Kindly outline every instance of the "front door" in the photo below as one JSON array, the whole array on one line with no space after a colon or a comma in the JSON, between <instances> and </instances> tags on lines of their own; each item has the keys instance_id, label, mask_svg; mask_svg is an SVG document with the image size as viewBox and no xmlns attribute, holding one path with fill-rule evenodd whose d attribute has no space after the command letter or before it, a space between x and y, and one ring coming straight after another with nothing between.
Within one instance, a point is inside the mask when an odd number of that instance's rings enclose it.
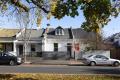
<instances>
[{"instance_id":1,"label":"front door","mask_svg":"<svg viewBox=\"0 0 120 80\"><path fill-rule=\"evenodd\" d=\"M22 56L23 54L23 45L19 45L19 55Z\"/></svg>"},{"instance_id":2,"label":"front door","mask_svg":"<svg viewBox=\"0 0 120 80\"><path fill-rule=\"evenodd\" d=\"M71 57L72 50L71 52L72 45L73 44L69 43L67 45L67 51L71 59L72 55Z\"/></svg>"}]
</instances>

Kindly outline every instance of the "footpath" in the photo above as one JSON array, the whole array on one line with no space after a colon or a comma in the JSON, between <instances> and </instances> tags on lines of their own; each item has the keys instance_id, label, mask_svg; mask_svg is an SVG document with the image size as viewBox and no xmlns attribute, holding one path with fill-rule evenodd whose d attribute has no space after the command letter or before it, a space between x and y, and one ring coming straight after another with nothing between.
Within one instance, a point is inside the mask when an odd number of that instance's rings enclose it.
<instances>
[{"instance_id":1,"label":"footpath","mask_svg":"<svg viewBox=\"0 0 120 80\"><path fill-rule=\"evenodd\" d=\"M22 64L24 65L63 65L76 66L80 66L84 65L81 60L74 60L70 59L72 60L44 60L32 61L28 61L25 63Z\"/></svg>"}]
</instances>

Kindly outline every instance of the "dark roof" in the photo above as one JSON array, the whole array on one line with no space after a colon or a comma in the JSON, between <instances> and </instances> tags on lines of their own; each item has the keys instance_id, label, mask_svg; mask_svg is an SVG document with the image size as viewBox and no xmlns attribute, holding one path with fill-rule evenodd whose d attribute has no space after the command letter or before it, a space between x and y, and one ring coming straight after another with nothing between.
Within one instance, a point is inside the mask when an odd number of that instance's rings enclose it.
<instances>
[{"instance_id":1,"label":"dark roof","mask_svg":"<svg viewBox=\"0 0 120 80\"><path fill-rule=\"evenodd\" d=\"M28 35L27 36L29 36L29 32L31 34L31 38L40 38L42 36L44 30L42 29L35 30L35 29L31 31L30 30L26 32L28 33ZM30 32L31 32L31 33Z\"/></svg>"},{"instance_id":2,"label":"dark roof","mask_svg":"<svg viewBox=\"0 0 120 80\"><path fill-rule=\"evenodd\" d=\"M119 33L116 33L104 40L104 42L108 42L112 44L114 47L119 48L120 48L119 41L117 40L113 40L115 39L119 39L120 35L120 31Z\"/></svg>"},{"instance_id":3,"label":"dark roof","mask_svg":"<svg viewBox=\"0 0 120 80\"><path fill-rule=\"evenodd\" d=\"M111 42L114 42L114 38L119 38L120 36L120 32L118 33L116 33L110 36L103 41L109 42L107 41Z\"/></svg>"},{"instance_id":4,"label":"dark roof","mask_svg":"<svg viewBox=\"0 0 120 80\"><path fill-rule=\"evenodd\" d=\"M95 34L92 32L87 32L83 30L80 28L73 29L69 28L63 28L60 26L56 28L50 28L48 29L47 38L52 39L73 39L73 35L75 39L84 39L95 40ZM42 38L44 33L45 33L45 29L37 29L39 30L35 29L27 29L26 32L26 38L28 39L30 36L30 40L40 40ZM3 38L4 36L5 40L7 38L13 38L8 40L13 40L15 37L17 33L18 35L18 31L20 33L20 29L1 29L0 32L0 38ZM64 33L64 35L55 35L55 30L57 29L63 29ZM17 36L18 41L19 40L23 40L25 31L21 31L22 32L22 36L21 33L18 38ZM112 36L112 37L113 38L115 35ZM4 41L2 39L0 40Z\"/></svg>"},{"instance_id":5,"label":"dark roof","mask_svg":"<svg viewBox=\"0 0 120 80\"><path fill-rule=\"evenodd\" d=\"M95 38L95 33L93 32L87 32L80 28L75 28L77 29L72 29L73 34L75 39L89 39L92 40L90 39L94 40Z\"/></svg>"},{"instance_id":6,"label":"dark roof","mask_svg":"<svg viewBox=\"0 0 120 80\"><path fill-rule=\"evenodd\" d=\"M71 39L73 37L69 34L71 33L70 28L65 28L63 29L64 33L64 35L55 35L55 30L57 30L53 28L49 28L47 35L47 38L58 39ZM57 28L58 28L58 27L57 26Z\"/></svg>"},{"instance_id":7,"label":"dark roof","mask_svg":"<svg viewBox=\"0 0 120 80\"><path fill-rule=\"evenodd\" d=\"M55 29L64 29L60 26L59 26Z\"/></svg>"},{"instance_id":8,"label":"dark roof","mask_svg":"<svg viewBox=\"0 0 120 80\"><path fill-rule=\"evenodd\" d=\"M44 30L42 29L37 29L39 30L33 29L28 29L27 31L26 29L26 36L25 34L24 36L25 31L24 30L21 34L23 35L21 35L16 39L23 39L24 37L25 36L27 38L31 37L29 38L33 40L40 39L41 38Z\"/></svg>"},{"instance_id":9,"label":"dark roof","mask_svg":"<svg viewBox=\"0 0 120 80\"><path fill-rule=\"evenodd\" d=\"M95 38L95 33L93 32L87 32L80 28L73 29L69 28L62 28L64 31L64 35L55 35L55 31L58 27L56 29L52 28L49 28L49 30L47 34L47 38L58 39L72 39L74 35L75 40L76 39L84 39L95 40L96 36Z\"/></svg>"}]
</instances>

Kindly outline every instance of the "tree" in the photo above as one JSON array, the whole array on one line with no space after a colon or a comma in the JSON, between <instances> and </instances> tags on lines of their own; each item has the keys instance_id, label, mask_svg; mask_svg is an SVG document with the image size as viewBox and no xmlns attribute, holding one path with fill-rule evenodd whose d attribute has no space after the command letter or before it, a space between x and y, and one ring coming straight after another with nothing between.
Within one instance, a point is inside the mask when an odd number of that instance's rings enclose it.
<instances>
[{"instance_id":1,"label":"tree","mask_svg":"<svg viewBox=\"0 0 120 80\"><path fill-rule=\"evenodd\" d=\"M86 21L82 24L82 28L88 31L95 31L100 27L99 24L102 27L107 24L110 20L109 17L111 16L115 16L115 18L118 14L118 8L115 7L119 5L120 5L118 1L119 0L112 0L114 1L108 0L0 0L0 8L2 13L7 11L9 12L11 11L13 13L17 12L18 13L22 13L27 12L33 15L37 15L36 18L36 23L40 24L41 18L40 16L44 14L46 15L49 14L48 16L50 17L52 15L56 18L60 19L64 17L65 15L73 17L77 16L81 13L78 13L78 9L84 10L83 11ZM112 2L117 3L114 7Z\"/></svg>"},{"instance_id":2,"label":"tree","mask_svg":"<svg viewBox=\"0 0 120 80\"><path fill-rule=\"evenodd\" d=\"M110 0L61 0L59 1L58 2L56 8L53 14L55 17L56 18L60 19L61 18L65 16L65 15L73 17L77 16L81 13L78 13L78 11L79 7L82 11L83 9L84 16L86 21L82 23L84 24L81 25L81 29L82 28L87 31L92 31L96 33L96 49L98 48L97 46L100 41L99 42L100 31L103 26L104 28L104 25L108 25L107 24L110 20L110 16L114 16L117 17L119 12L118 10L119 8L118 6L120 2L115 2L118 0L114 0L113 2ZM117 6L114 5L118 4L117 5ZM113 4L114 3L116 4Z\"/></svg>"},{"instance_id":3,"label":"tree","mask_svg":"<svg viewBox=\"0 0 120 80\"><path fill-rule=\"evenodd\" d=\"M83 9L84 16L86 21L83 23L81 27L85 30L90 31L96 31L94 32L98 31L98 28L101 27L102 27L107 24L110 20L110 16L115 16L115 17L117 16L119 11L117 11L117 7L115 6L113 6L113 2L110 1L112 0L61 0L57 2L57 5L55 10L53 14L56 17L54 18L59 18L57 19L64 17L65 15L73 17L77 16L81 13L78 13L78 11L79 7L82 11Z\"/></svg>"}]
</instances>

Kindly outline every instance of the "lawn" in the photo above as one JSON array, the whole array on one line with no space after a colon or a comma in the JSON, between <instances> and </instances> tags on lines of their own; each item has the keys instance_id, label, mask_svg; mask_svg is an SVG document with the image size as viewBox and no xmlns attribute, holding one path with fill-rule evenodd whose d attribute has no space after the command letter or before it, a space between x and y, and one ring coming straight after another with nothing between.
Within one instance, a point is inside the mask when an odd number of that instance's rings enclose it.
<instances>
[{"instance_id":1,"label":"lawn","mask_svg":"<svg viewBox=\"0 0 120 80\"><path fill-rule=\"evenodd\" d=\"M40 74L42 73L38 74L32 73L34 74L30 73L25 74L21 74L17 73L19 74L0 74L0 80L120 80L120 76L116 75L76 75L78 74L74 75L70 75L56 74Z\"/></svg>"}]
</instances>

